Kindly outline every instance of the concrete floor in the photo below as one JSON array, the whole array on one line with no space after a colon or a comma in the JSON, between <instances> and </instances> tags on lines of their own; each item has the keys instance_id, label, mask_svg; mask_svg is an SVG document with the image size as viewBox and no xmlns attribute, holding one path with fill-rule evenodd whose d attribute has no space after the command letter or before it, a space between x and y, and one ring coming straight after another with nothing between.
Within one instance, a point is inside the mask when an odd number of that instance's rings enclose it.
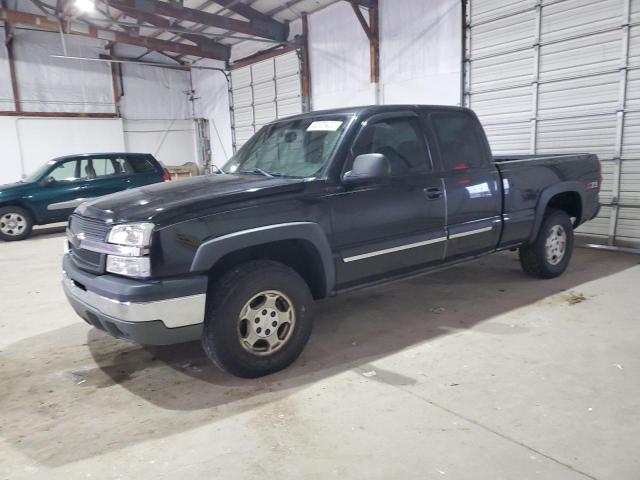
<instances>
[{"instance_id":1,"label":"concrete floor","mask_svg":"<svg viewBox=\"0 0 640 480\"><path fill-rule=\"evenodd\" d=\"M439 273L321 302L312 339L299 361L286 371L260 380L247 381L228 377L209 365L197 344L160 348L145 348L113 339L86 326L67 305L59 285L63 234L58 230L45 230L26 242L0 244L0 477L13 479L148 478L444 479L585 479L637 480L640 476L640 256L578 250L567 274L552 281L537 281L522 275L514 253L495 255Z\"/></svg>"}]
</instances>

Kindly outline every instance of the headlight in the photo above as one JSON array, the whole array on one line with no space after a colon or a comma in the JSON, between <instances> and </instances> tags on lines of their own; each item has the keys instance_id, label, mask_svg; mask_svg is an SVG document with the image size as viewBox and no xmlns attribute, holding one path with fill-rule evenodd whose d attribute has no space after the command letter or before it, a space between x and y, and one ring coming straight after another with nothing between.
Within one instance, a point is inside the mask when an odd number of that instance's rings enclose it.
<instances>
[{"instance_id":1,"label":"headlight","mask_svg":"<svg viewBox=\"0 0 640 480\"><path fill-rule=\"evenodd\" d=\"M150 264L150 257L127 257L112 255L108 255L106 262L106 270L109 272L121 275L133 277L151 277Z\"/></svg>"},{"instance_id":2,"label":"headlight","mask_svg":"<svg viewBox=\"0 0 640 480\"><path fill-rule=\"evenodd\" d=\"M108 237L108 242L113 244L122 245L144 247L148 247L150 244L151 236L154 226L152 223L133 223L129 224L115 225L111 230Z\"/></svg>"}]
</instances>

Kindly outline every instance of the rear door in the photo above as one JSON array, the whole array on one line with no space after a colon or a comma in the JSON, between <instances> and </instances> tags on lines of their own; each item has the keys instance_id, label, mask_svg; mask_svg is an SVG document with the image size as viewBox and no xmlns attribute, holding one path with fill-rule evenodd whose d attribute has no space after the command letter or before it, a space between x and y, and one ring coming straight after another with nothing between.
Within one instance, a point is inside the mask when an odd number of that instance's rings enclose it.
<instances>
[{"instance_id":1,"label":"rear door","mask_svg":"<svg viewBox=\"0 0 640 480\"><path fill-rule=\"evenodd\" d=\"M163 181L162 172L159 171L160 165L149 155L130 155L115 159L121 164L121 168L127 173L126 182L126 188L134 188Z\"/></svg>"},{"instance_id":2,"label":"rear door","mask_svg":"<svg viewBox=\"0 0 640 480\"><path fill-rule=\"evenodd\" d=\"M90 157L86 157L80 160L80 169L86 182L85 193L87 197L92 198L98 197L121 191L127 189L127 173L122 170L119 165L117 159L110 156L94 156Z\"/></svg>"},{"instance_id":3,"label":"rear door","mask_svg":"<svg viewBox=\"0 0 640 480\"><path fill-rule=\"evenodd\" d=\"M424 133L419 117L412 111L374 115L364 123L348 155L342 174L350 170L356 156L369 153L382 153L390 160L392 173L391 177L370 180L366 183L354 185L342 185L338 192L329 197L332 212L333 232L332 242L340 257L337 261L338 288L347 288L353 284L371 281L441 262L443 257L446 238L445 227L445 199L439 171L435 172L426 146Z\"/></svg>"},{"instance_id":4,"label":"rear door","mask_svg":"<svg viewBox=\"0 0 640 480\"><path fill-rule=\"evenodd\" d=\"M469 111L448 109L440 111L434 110L425 113L443 170L442 172L447 198L447 223L448 239L446 247L446 258L450 260L494 250L499 241L502 202L499 175L493 163L488 145L477 119Z\"/></svg>"}]
</instances>

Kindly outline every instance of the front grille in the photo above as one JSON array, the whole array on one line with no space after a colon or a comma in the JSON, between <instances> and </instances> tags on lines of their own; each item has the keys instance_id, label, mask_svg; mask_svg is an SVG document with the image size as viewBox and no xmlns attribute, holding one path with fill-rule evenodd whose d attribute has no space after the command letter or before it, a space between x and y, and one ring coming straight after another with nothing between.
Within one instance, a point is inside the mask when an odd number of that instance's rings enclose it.
<instances>
[{"instance_id":1,"label":"front grille","mask_svg":"<svg viewBox=\"0 0 640 480\"><path fill-rule=\"evenodd\" d=\"M110 227L103 221L84 217L77 215L71 215L69 222L69 228L72 233L76 234L82 232L84 233L85 238L104 242L110 229Z\"/></svg>"},{"instance_id":2,"label":"front grille","mask_svg":"<svg viewBox=\"0 0 640 480\"><path fill-rule=\"evenodd\" d=\"M85 239L102 242L105 242L110 228L106 223L100 220L83 217L75 214L70 217L69 224L69 231L75 235L82 233ZM82 248L77 248L70 244L70 250L71 258L76 265L80 268L87 271L98 274L104 273L106 255Z\"/></svg>"},{"instance_id":3,"label":"front grille","mask_svg":"<svg viewBox=\"0 0 640 480\"><path fill-rule=\"evenodd\" d=\"M102 254L92 251L84 249L76 249L72 247L73 253L77 258L83 262L88 263L92 265L97 267L101 265L102 258Z\"/></svg>"}]
</instances>

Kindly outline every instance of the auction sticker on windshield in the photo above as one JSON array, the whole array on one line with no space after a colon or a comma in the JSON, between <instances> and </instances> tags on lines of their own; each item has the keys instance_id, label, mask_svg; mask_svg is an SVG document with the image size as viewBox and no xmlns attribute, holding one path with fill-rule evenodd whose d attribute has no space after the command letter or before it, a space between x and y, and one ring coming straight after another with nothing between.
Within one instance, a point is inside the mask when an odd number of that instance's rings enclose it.
<instances>
[{"instance_id":1,"label":"auction sticker on windshield","mask_svg":"<svg viewBox=\"0 0 640 480\"><path fill-rule=\"evenodd\" d=\"M311 123L307 129L307 131L337 131L343 123L342 121L330 120L325 121L315 121Z\"/></svg>"}]
</instances>

